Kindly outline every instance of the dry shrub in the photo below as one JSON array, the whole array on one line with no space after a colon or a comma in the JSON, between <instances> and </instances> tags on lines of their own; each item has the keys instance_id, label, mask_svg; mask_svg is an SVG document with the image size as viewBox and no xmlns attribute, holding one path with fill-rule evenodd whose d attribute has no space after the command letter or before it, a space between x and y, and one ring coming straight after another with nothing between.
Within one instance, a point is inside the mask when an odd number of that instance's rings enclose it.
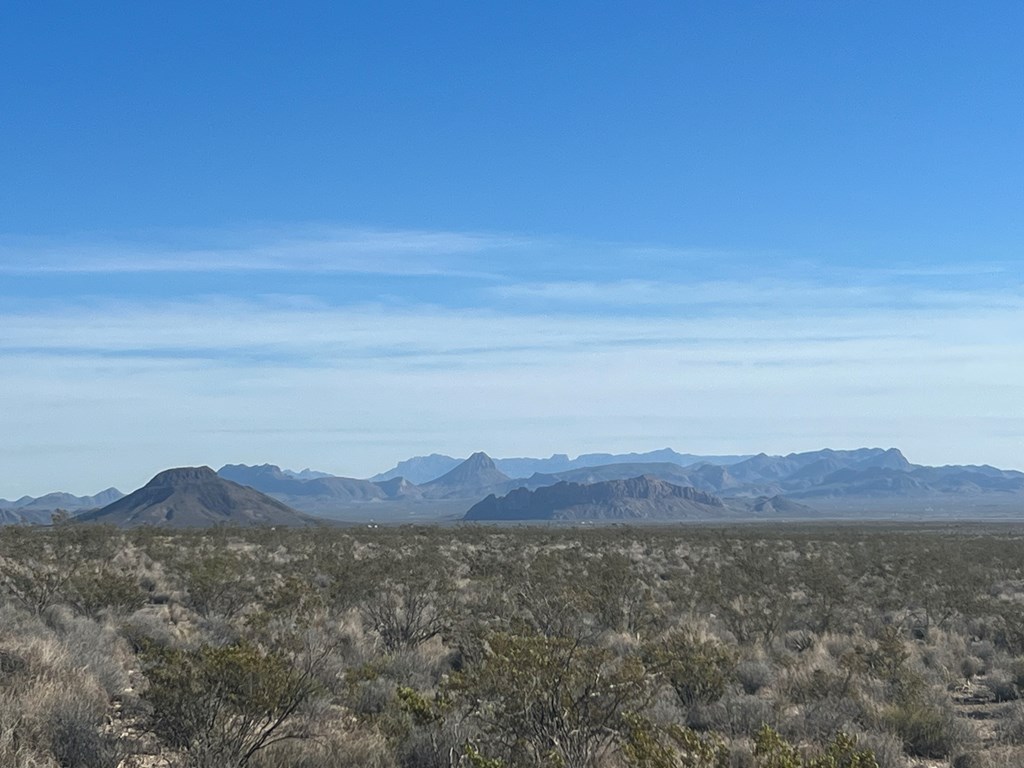
<instances>
[{"instance_id":1,"label":"dry shrub","mask_svg":"<svg viewBox=\"0 0 1024 768\"><path fill-rule=\"evenodd\" d=\"M964 637L940 629L932 629L929 633L928 644L918 647L920 666L927 671L928 676L943 685L954 685L983 672L985 668L984 661L971 654Z\"/></svg>"},{"instance_id":2,"label":"dry shrub","mask_svg":"<svg viewBox=\"0 0 1024 768\"><path fill-rule=\"evenodd\" d=\"M805 653L815 647L818 638L814 633L806 629L799 629L786 632L783 638L784 647L788 650L795 653Z\"/></svg>"},{"instance_id":3,"label":"dry shrub","mask_svg":"<svg viewBox=\"0 0 1024 768\"><path fill-rule=\"evenodd\" d=\"M775 674L770 663L762 659L749 659L740 662L735 666L734 676L746 694L753 695L773 683Z\"/></svg>"},{"instance_id":4,"label":"dry shrub","mask_svg":"<svg viewBox=\"0 0 1024 768\"><path fill-rule=\"evenodd\" d=\"M691 710L688 725L697 729L717 731L733 737L746 737L756 732L762 725L767 724L776 729L780 719L771 701L757 696L743 694L725 695L721 701L711 705L698 705Z\"/></svg>"},{"instance_id":5,"label":"dry shrub","mask_svg":"<svg viewBox=\"0 0 1024 768\"><path fill-rule=\"evenodd\" d=\"M801 717L791 719L785 733L790 739L799 741L826 742L838 732L852 733L864 719L863 709L859 701L851 698L834 695L827 696L810 701L800 707Z\"/></svg>"},{"instance_id":6,"label":"dry shrub","mask_svg":"<svg viewBox=\"0 0 1024 768\"><path fill-rule=\"evenodd\" d=\"M951 764L952 768L992 768L992 762L987 754L983 752L973 751L960 754L951 760Z\"/></svg>"},{"instance_id":7,"label":"dry shrub","mask_svg":"<svg viewBox=\"0 0 1024 768\"><path fill-rule=\"evenodd\" d=\"M250 763L251 768L359 768L396 768L396 764L384 739L374 731L338 723L336 727L329 729L327 735L315 740L283 742L259 753Z\"/></svg>"},{"instance_id":8,"label":"dry shrub","mask_svg":"<svg viewBox=\"0 0 1024 768\"><path fill-rule=\"evenodd\" d=\"M947 701L936 703L912 701L891 706L883 715L883 723L903 741L905 751L912 756L933 759L943 759L967 750L976 737L970 725L957 718Z\"/></svg>"},{"instance_id":9,"label":"dry shrub","mask_svg":"<svg viewBox=\"0 0 1024 768\"><path fill-rule=\"evenodd\" d=\"M0 698L0 761L1 765L53 765L53 759L60 765L84 768L114 768L121 757L112 740L100 733L108 703L108 698L99 681L86 670L64 665L40 670L30 677L23 677ZM7 733L11 738L2 738Z\"/></svg>"},{"instance_id":10,"label":"dry shrub","mask_svg":"<svg viewBox=\"0 0 1024 768\"><path fill-rule=\"evenodd\" d=\"M1017 746L1024 745L1024 701L1018 701L1001 709L999 719L996 724L996 732L1000 742Z\"/></svg>"},{"instance_id":11,"label":"dry shrub","mask_svg":"<svg viewBox=\"0 0 1024 768\"><path fill-rule=\"evenodd\" d=\"M75 615L64 606L51 608L45 615L45 620L55 633L76 665L89 671L100 683L108 697L120 695L130 686L128 667L132 664L131 649L112 625L98 623L88 618Z\"/></svg>"},{"instance_id":12,"label":"dry shrub","mask_svg":"<svg viewBox=\"0 0 1024 768\"><path fill-rule=\"evenodd\" d=\"M138 652L144 645L151 644L167 648L182 647L184 643L182 632L169 620L169 611L165 605L157 607L148 607L137 611L123 621L119 632L133 651Z\"/></svg>"},{"instance_id":13,"label":"dry shrub","mask_svg":"<svg viewBox=\"0 0 1024 768\"><path fill-rule=\"evenodd\" d=\"M1013 674L1003 669L992 669L986 677L978 681L980 685L995 702L1006 702L1015 701L1021 697Z\"/></svg>"},{"instance_id":14,"label":"dry shrub","mask_svg":"<svg viewBox=\"0 0 1024 768\"><path fill-rule=\"evenodd\" d=\"M0 695L0 764L8 768L53 768L54 764L52 756L38 750L26 737L17 701L12 701L8 695Z\"/></svg>"},{"instance_id":15,"label":"dry shrub","mask_svg":"<svg viewBox=\"0 0 1024 768\"><path fill-rule=\"evenodd\" d=\"M44 621L7 608L2 612L4 631L0 638L0 653L10 674L4 676L0 692L0 765L11 766L59 765L86 768L115 768L120 757L112 739L103 735L101 730L112 692L123 690L128 678L117 649L122 645L110 629L74 616L67 609L50 609Z\"/></svg>"},{"instance_id":16,"label":"dry shrub","mask_svg":"<svg viewBox=\"0 0 1024 768\"><path fill-rule=\"evenodd\" d=\"M908 763L902 744L893 734L874 731L856 733L857 743L859 748L870 750L874 755L879 768L905 768Z\"/></svg>"}]
</instances>

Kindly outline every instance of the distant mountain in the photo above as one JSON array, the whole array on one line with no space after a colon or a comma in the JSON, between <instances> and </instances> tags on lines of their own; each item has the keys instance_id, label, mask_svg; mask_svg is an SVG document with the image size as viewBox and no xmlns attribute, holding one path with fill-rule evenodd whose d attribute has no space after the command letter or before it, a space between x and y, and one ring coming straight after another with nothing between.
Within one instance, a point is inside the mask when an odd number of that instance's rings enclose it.
<instances>
[{"instance_id":1,"label":"distant mountain","mask_svg":"<svg viewBox=\"0 0 1024 768\"><path fill-rule=\"evenodd\" d=\"M519 488L534 490L564 482L586 485L645 476L727 498L730 509L756 516L820 516L825 507L833 515L847 506L851 512L884 509L885 513L942 511L943 515L955 512L965 504L995 506L1012 515L1014 506L1024 515L1024 473L983 466L924 467L912 464L895 448L863 448L851 450L823 450L777 456L760 454L725 464L700 462L684 466L671 461L621 461L627 456L688 456L669 451L618 455L615 462L511 478L498 462L479 452L463 462L436 454L428 457L433 468L456 462L441 476L418 485L400 477L371 481L336 478L296 479L268 464L263 467L227 466L220 471L224 476L268 493L298 509L350 519L400 519L448 516L457 501L504 495ZM565 467L583 459L606 458L612 454L590 454L571 461L564 455L536 461ZM402 464L415 471L417 459Z\"/></svg>"},{"instance_id":2,"label":"distant mountain","mask_svg":"<svg viewBox=\"0 0 1024 768\"><path fill-rule=\"evenodd\" d=\"M546 474L537 473L524 480L509 480L506 490L522 487L534 489L555 484L562 481L585 485L614 480L623 480L645 475L681 485L694 485L691 474L683 468L673 463L619 463L613 464L578 468L556 473Z\"/></svg>"},{"instance_id":3,"label":"distant mountain","mask_svg":"<svg viewBox=\"0 0 1024 768\"><path fill-rule=\"evenodd\" d=\"M555 454L546 459L525 457L494 459L495 467L510 477L525 478L537 474L558 474L577 469L615 464L669 463L682 466L698 463L709 463L728 465L748 458L749 456L680 454L669 448L643 453L612 454L602 453L583 454L572 460L567 454ZM440 454L416 457L400 462L392 469L372 477L371 481L379 481L401 476L414 483L421 484L434 480L457 466L463 460Z\"/></svg>"},{"instance_id":4,"label":"distant mountain","mask_svg":"<svg viewBox=\"0 0 1024 768\"><path fill-rule=\"evenodd\" d=\"M337 477L307 469L297 473L269 464L259 466L225 465L219 472L220 477L263 493L292 508L320 516L352 521L426 522L461 518L469 505L491 494L498 498L518 489L535 490L561 483L589 485L648 476L679 487L688 487L722 498L732 513L765 518L807 516L846 518L911 515L961 519L1024 519L1024 473L982 465L928 467L913 464L896 448L860 448L851 450L828 449L776 456L761 454L751 456L697 457L668 449L636 454L586 454L573 459L561 453L546 459L523 458L494 460L481 451L463 461L439 454L411 459L398 465L408 477L387 472L371 480ZM79 514L108 505L121 495L113 488L89 498L57 493L0 502L0 522L46 522L58 507ZM558 471L527 471L539 467Z\"/></svg>"},{"instance_id":5,"label":"distant mountain","mask_svg":"<svg viewBox=\"0 0 1024 768\"><path fill-rule=\"evenodd\" d=\"M927 484L916 478L910 473L883 467L869 467L863 470L851 469L842 469L826 476L816 486L792 494L794 498L810 498L818 496L899 496L924 494L930 490Z\"/></svg>"},{"instance_id":6,"label":"distant mountain","mask_svg":"<svg viewBox=\"0 0 1024 768\"><path fill-rule=\"evenodd\" d=\"M784 457L761 454L730 465L700 463L683 467L673 463L619 463L587 467L544 475L535 475L522 481L512 480L509 489L518 485L535 488L561 481L589 484L609 480L648 475L673 483L720 495L735 495L747 497L776 496L789 491L802 490L820 485L829 476L841 470L856 472L867 468L892 466L906 461L898 451L875 449L862 449L855 451L822 451L788 455Z\"/></svg>"},{"instance_id":7,"label":"distant mountain","mask_svg":"<svg viewBox=\"0 0 1024 768\"><path fill-rule=\"evenodd\" d=\"M835 451L827 449L799 454L789 454L785 456L771 456L760 454L727 467L733 487L744 487L752 494L757 487L773 487L788 490L805 489L822 483L828 477L843 470L857 471L871 469L887 469L904 472L914 468L897 449L858 449L854 451Z\"/></svg>"},{"instance_id":8,"label":"distant mountain","mask_svg":"<svg viewBox=\"0 0 1024 768\"><path fill-rule=\"evenodd\" d=\"M56 492L37 497L25 496L11 503L0 498L0 509L14 510L22 512L52 512L59 509L71 512L102 507L124 496L117 488L109 488L92 496L75 496L71 494L62 492Z\"/></svg>"},{"instance_id":9,"label":"distant mountain","mask_svg":"<svg viewBox=\"0 0 1024 768\"><path fill-rule=\"evenodd\" d=\"M282 469L282 472L286 475L302 480L314 479L318 478L331 477L331 473L316 471L309 468L305 468L302 470L297 472L289 469Z\"/></svg>"},{"instance_id":10,"label":"distant mountain","mask_svg":"<svg viewBox=\"0 0 1024 768\"><path fill-rule=\"evenodd\" d=\"M665 448L649 452L620 454L598 453L583 454L572 460L565 454L556 454L547 459L523 458L507 458L494 460L498 469L512 477L527 477L537 473L542 474L562 474L573 470L617 464L649 464L654 463L686 466L698 463L708 463L728 465L749 457L726 455L722 456L708 455L681 454L669 448Z\"/></svg>"},{"instance_id":11,"label":"distant mountain","mask_svg":"<svg viewBox=\"0 0 1024 768\"><path fill-rule=\"evenodd\" d=\"M48 525L51 521L52 511L17 510L4 508L0 508L0 525Z\"/></svg>"},{"instance_id":12,"label":"distant mountain","mask_svg":"<svg viewBox=\"0 0 1024 768\"><path fill-rule=\"evenodd\" d=\"M773 497L760 497L744 500L746 510L759 517L776 517L780 516L798 518L807 518L821 515L811 507L804 505L782 496L777 495Z\"/></svg>"},{"instance_id":13,"label":"distant mountain","mask_svg":"<svg viewBox=\"0 0 1024 768\"><path fill-rule=\"evenodd\" d=\"M421 495L417 487L401 478L381 482L328 476L302 479L287 474L275 465L266 464L261 466L226 465L216 472L221 477L264 493L298 510L315 514L328 514L342 508L359 505L366 502L401 501L416 499Z\"/></svg>"},{"instance_id":14,"label":"distant mountain","mask_svg":"<svg viewBox=\"0 0 1024 768\"><path fill-rule=\"evenodd\" d=\"M795 498L834 497L859 497L900 499L908 497L959 496L971 496L983 494L1005 496L1024 495L1024 473L1005 471L994 474L974 467L917 467L908 472L882 467L870 467L865 469L843 469L830 474L811 487L801 490L794 490L790 495Z\"/></svg>"},{"instance_id":15,"label":"distant mountain","mask_svg":"<svg viewBox=\"0 0 1024 768\"><path fill-rule=\"evenodd\" d=\"M440 454L431 454L427 456L414 457L400 462L392 469L374 476L369 479L374 482L387 481L401 476L413 484L422 484L438 478L457 466L463 460Z\"/></svg>"},{"instance_id":16,"label":"distant mountain","mask_svg":"<svg viewBox=\"0 0 1024 768\"><path fill-rule=\"evenodd\" d=\"M1010 494L1024 494L1024 473L1008 470L1001 470L988 466L946 466L944 467L916 467L910 472L911 476L938 492L970 495L991 493Z\"/></svg>"},{"instance_id":17,"label":"distant mountain","mask_svg":"<svg viewBox=\"0 0 1024 768\"><path fill-rule=\"evenodd\" d=\"M292 497L326 497L344 501L362 501L387 498L388 494L379 484L366 480L328 476L305 479L300 479L287 474L275 465L266 464L253 467L242 465L227 465L218 470L217 474L228 480L251 487L264 493Z\"/></svg>"},{"instance_id":18,"label":"distant mountain","mask_svg":"<svg viewBox=\"0 0 1024 768\"><path fill-rule=\"evenodd\" d=\"M477 452L442 476L419 486L425 498L465 498L478 497L492 488L508 482L510 478L498 469L492 459L484 452Z\"/></svg>"},{"instance_id":19,"label":"distant mountain","mask_svg":"<svg viewBox=\"0 0 1024 768\"><path fill-rule=\"evenodd\" d=\"M107 523L125 527L144 525L154 525L170 527L206 527L222 524L243 525L310 525L315 519L257 491L222 478L208 467L185 467L162 471L143 487L103 508L76 516L77 521Z\"/></svg>"},{"instance_id":20,"label":"distant mountain","mask_svg":"<svg viewBox=\"0 0 1024 768\"><path fill-rule=\"evenodd\" d=\"M649 476L643 476L624 480L614 480L588 484L565 482L532 490L520 487L499 498L492 494L472 507L463 518L468 521L581 520L673 520L720 519L731 514L720 498L689 487L677 486Z\"/></svg>"},{"instance_id":21,"label":"distant mountain","mask_svg":"<svg viewBox=\"0 0 1024 768\"><path fill-rule=\"evenodd\" d=\"M865 468L871 466L886 466L901 461L906 462L897 449L864 448L853 450L834 450L830 449L801 453L792 453L785 456L770 456L762 453L730 466L729 471L732 477L742 483L756 483L773 482L790 477L814 465L824 466L826 463L833 471L843 468Z\"/></svg>"}]
</instances>

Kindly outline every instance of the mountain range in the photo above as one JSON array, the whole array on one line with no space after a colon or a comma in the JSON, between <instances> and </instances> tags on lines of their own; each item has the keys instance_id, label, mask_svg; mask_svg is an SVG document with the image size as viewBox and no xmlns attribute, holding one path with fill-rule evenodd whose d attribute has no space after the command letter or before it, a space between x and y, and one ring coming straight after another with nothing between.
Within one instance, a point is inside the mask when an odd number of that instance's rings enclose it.
<instances>
[{"instance_id":1,"label":"mountain range","mask_svg":"<svg viewBox=\"0 0 1024 768\"><path fill-rule=\"evenodd\" d=\"M644 477L718 496L728 511L752 516L825 517L902 514L950 516L955 514L1012 515L1024 510L1024 473L985 466L926 467L910 463L898 449L864 448L849 450L824 450L776 456L763 455L725 457L724 463L704 459L685 465L670 461L636 461L686 455L667 450L643 454L622 454L605 464L608 454L592 454L572 460L567 470L512 477L502 470L502 462L479 452L450 468L450 458L435 454L399 463L419 476L444 471L417 483L388 471L369 480L326 478L300 481L293 477L283 480L277 467L223 467L223 476L248 484L304 511L347 519L457 518L478 501L493 494L496 500L522 488L530 492L564 483L586 486ZM535 465L566 464L558 456L542 460L507 460Z\"/></svg>"},{"instance_id":2,"label":"mountain range","mask_svg":"<svg viewBox=\"0 0 1024 768\"><path fill-rule=\"evenodd\" d=\"M397 468L368 479L338 477L306 468L298 473L271 465L227 464L217 472L201 467L207 487L213 478L259 492L281 506L273 511L221 488L219 498L227 504L209 519L259 522L289 519L283 509L334 520L392 522L424 522L462 519L477 503L493 495L492 505L516 491L509 504L541 505L559 496L550 491L527 504L522 493L558 486L579 488L626 481L658 482L715 496L723 506L713 516L817 518L913 516L969 519L1024 516L1024 473L982 465L932 467L913 464L897 449L861 448L852 450L824 450L776 456L761 454L749 456L699 457L695 462L681 463L694 456L666 449L642 454L590 454L572 459L560 454L546 459L493 459L480 451L461 461L437 454L400 462ZM186 511L198 521L206 519L195 502L160 507L150 487L150 509L134 506L142 501L135 493L125 497L113 487L89 498L60 493L0 503L0 522L47 522L53 509L66 509L84 519L99 519L98 513L116 512L114 521L155 521L166 525ZM574 508L573 513L551 510L538 519L579 519L589 513L596 519L643 517L666 520L680 514L631 501L620 504L614 516L594 500L558 508ZM568 467L557 471L512 475L504 468ZM402 467L411 470L417 480L393 474ZM239 512L247 508L263 510L250 516ZM209 487L199 497L210 500ZM172 516L159 518L173 507Z\"/></svg>"},{"instance_id":3,"label":"mountain range","mask_svg":"<svg viewBox=\"0 0 1024 768\"><path fill-rule=\"evenodd\" d=\"M546 474L566 472L574 469L612 464L667 463L683 466L704 462L726 465L741 461L749 456L725 456L681 454L668 447L650 452L618 454L600 453L583 454L572 460L567 454L555 454L548 458L497 458L492 459L497 469L510 477L525 477L535 474ZM370 478L373 482L402 477L412 483L421 484L437 478L455 468L466 460L440 454L431 454L427 456L418 456L400 462L393 468Z\"/></svg>"},{"instance_id":4,"label":"mountain range","mask_svg":"<svg viewBox=\"0 0 1024 768\"><path fill-rule=\"evenodd\" d=\"M15 501L0 500L0 510L22 513L33 512L45 513L54 511L59 509L71 512L102 507L124 496L117 488L108 488L92 496L75 496L68 493L58 492L50 493L40 497L24 496Z\"/></svg>"}]
</instances>

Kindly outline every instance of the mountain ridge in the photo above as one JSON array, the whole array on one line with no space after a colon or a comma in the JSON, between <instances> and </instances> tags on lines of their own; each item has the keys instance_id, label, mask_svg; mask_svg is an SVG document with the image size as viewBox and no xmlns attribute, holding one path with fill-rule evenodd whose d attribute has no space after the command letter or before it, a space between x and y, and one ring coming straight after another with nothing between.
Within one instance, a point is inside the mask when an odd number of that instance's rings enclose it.
<instances>
[{"instance_id":1,"label":"mountain ridge","mask_svg":"<svg viewBox=\"0 0 1024 768\"><path fill-rule=\"evenodd\" d=\"M307 469L298 474L271 464L256 465L226 464L217 472L221 478L266 494L291 509L337 520L395 522L425 522L459 518L474 504L489 495L502 496L522 487L531 490L566 482L586 485L649 475L666 482L727 498L733 508L795 516L876 514L909 515L937 514L947 518L978 515L1024 517L1024 472L1001 469L984 464L931 467L911 463L897 448L829 449L773 456L761 453L724 464L702 461L687 465L663 461L625 461L630 457L690 456L665 449L644 454L617 454L618 462L515 477L503 471L498 461L479 451L438 476L419 484L401 476L380 480L335 477ZM46 523L57 508L79 515L108 506L105 502L124 496L112 488L88 498L59 493L0 502L0 523ZM557 453L553 458L563 465L579 461ZM433 453L439 467L451 458ZM584 454L597 460L612 454Z\"/></svg>"},{"instance_id":2,"label":"mountain ridge","mask_svg":"<svg viewBox=\"0 0 1024 768\"><path fill-rule=\"evenodd\" d=\"M428 501L451 503L446 509L453 509L456 501L464 500L469 505L491 494L501 496L519 488L533 490L565 481L585 485L645 475L735 500L733 506L758 514L762 512L801 516L817 515L816 504L836 509L847 501L925 512L938 500L949 506L963 499L983 499L1001 505L1018 503L1024 513L1024 473L981 465L929 467L912 464L897 448L860 448L849 450L826 449L776 456L761 453L732 464L721 465L705 462L684 466L668 462L642 463L616 463L509 479L489 456L479 451L438 478L419 485L400 477L372 483L376 500L396 514ZM331 511L332 501L323 496L318 504L306 505L311 496L276 496L311 512ZM350 517L368 514L365 499L349 503ZM270 487L256 486L261 490L272 491Z\"/></svg>"},{"instance_id":3,"label":"mountain ridge","mask_svg":"<svg viewBox=\"0 0 1024 768\"><path fill-rule=\"evenodd\" d=\"M589 453L570 458L568 454L554 454L547 458L519 457L493 459L496 467L510 477L527 477L537 473L546 474L608 464L664 462L677 464L681 466L703 462L728 464L750 457L746 455L710 455L680 454L669 447L648 452L616 454L606 453ZM438 478L464 461L444 454L435 453L425 456L416 456L399 462L391 469L368 478L375 482L401 476L416 484L422 484Z\"/></svg>"}]
</instances>

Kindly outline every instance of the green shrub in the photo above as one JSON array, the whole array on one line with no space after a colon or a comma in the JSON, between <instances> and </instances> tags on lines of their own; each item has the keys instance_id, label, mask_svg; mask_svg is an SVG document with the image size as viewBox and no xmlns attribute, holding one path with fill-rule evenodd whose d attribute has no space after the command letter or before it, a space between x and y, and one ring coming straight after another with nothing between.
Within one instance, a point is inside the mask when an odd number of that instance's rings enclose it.
<instances>
[{"instance_id":1,"label":"green shrub","mask_svg":"<svg viewBox=\"0 0 1024 768\"><path fill-rule=\"evenodd\" d=\"M650 688L647 672L638 658L615 659L607 649L584 646L575 640L534 635L514 635L499 633L487 638L491 654L483 663L452 676L445 692L457 705L466 709L470 719L484 734L481 751L488 757L504 757L514 764L590 766L595 756L618 742L625 730L624 715L640 706Z\"/></svg>"},{"instance_id":2,"label":"green shrub","mask_svg":"<svg viewBox=\"0 0 1024 768\"><path fill-rule=\"evenodd\" d=\"M954 714L947 708L916 701L891 706L886 712L883 718L885 725L900 737L903 742L905 751L912 756L933 759L947 758L963 748L966 734L963 727L956 719Z\"/></svg>"},{"instance_id":3,"label":"green shrub","mask_svg":"<svg viewBox=\"0 0 1024 768\"><path fill-rule=\"evenodd\" d=\"M758 732L754 739L755 745L754 754L757 759L759 768L879 768L874 756L870 750L858 749L855 739L840 731L824 748L820 753L812 756L803 756L797 748L787 742L766 724Z\"/></svg>"},{"instance_id":4,"label":"green shrub","mask_svg":"<svg viewBox=\"0 0 1024 768\"><path fill-rule=\"evenodd\" d=\"M152 706L151 727L169 746L187 750L190 765L214 768L233 768L246 765L260 751L282 740L311 738L309 723L297 716L301 708L319 694L319 687L308 671L297 669L283 656L264 652L244 642L224 647L205 646L193 651L150 649L147 655L146 673L150 683L146 698Z\"/></svg>"},{"instance_id":5,"label":"green shrub","mask_svg":"<svg viewBox=\"0 0 1024 768\"><path fill-rule=\"evenodd\" d=\"M736 667L735 655L719 641L700 637L693 632L684 630L671 633L659 642L645 650L645 660L649 668L667 682L676 694L682 707L689 709L699 704L713 704L722 697Z\"/></svg>"}]
</instances>

